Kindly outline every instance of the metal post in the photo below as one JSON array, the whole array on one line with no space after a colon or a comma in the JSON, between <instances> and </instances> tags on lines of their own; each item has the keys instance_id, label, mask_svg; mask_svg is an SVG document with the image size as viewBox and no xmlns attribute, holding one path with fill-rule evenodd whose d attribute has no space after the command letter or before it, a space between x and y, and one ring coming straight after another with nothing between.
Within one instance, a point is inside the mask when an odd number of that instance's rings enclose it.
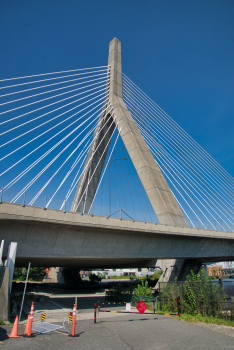
<instances>
[{"instance_id":1,"label":"metal post","mask_svg":"<svg viewBox=\"0 0 234 350\"><path fill-rule=\"evenodd\" d=\"M96 312L97 302L95 302L94 305L94 323L96 323Z\"/></svg>"},{"instance_id":2,"label":"metal post","mask_svg":"<svg viewBox=\"0 0 234 350\"><path fill-rule=\"evenodd\" d=\"M178 295L177 299L178 313L179 316L181 316L181 307L180 302L180 298Z\"/></svg>"},{"instance_id":3,"label":"metal post","mask_svg":"<svg viewBox=\"0 0 234 350\"><path fill-rule=\"evenodd\" d=\"M65 197L64 204L64 209L63 211L65 214L66 210L66 199Z\"/></svg>"},{"instance_id":4,"label":"metal post","mask_svg":"<svg viewBox=\"0 0 234 350\"><path fill-rule=\"evenodd\" d=\"M111 200L110 185L110 164L108 164L108 177L109 191L109 216L111 213Z\"/></svg>"},{"instance_id":5,"label":"metal post","mask_svg":"<svg viewBox=\"0 0 234 350\"><path fill-rule=\"evenodd\" d=\"M2 202L3 190L3 186L1 192L0 205Z\"/></svg>"},{"instance_id":6,"label":"metal post","mask_svg":"<svg viewBox=\"0 0 234 350\"><path fill-rule=\"evenodd\" d=\"M19 323L21 319L22 310L24 301L25 295L27 284L29 272L31 263L29 261L28 269L27 273L26 280L24 288L23 296L22 299L20 312L19 317Z\"/></svg>"},{"instance_id":7,"label":"metal post","mask_svg":"<svg viewBox=\"0 0 234 350\"><path fill-rule=\"evenodd\" d=\"M22 206L24 207L25 205L25 203L26 191L24 193L24 197Z\"/></svg>"},{"instance_id":8,"label":"metal post","mask_svg":"<svg viewBox=\"0 0 234 350\"><path fill-rule=\"evenodd\" d=\"M45 195L45 204L43 209L46 210L46 207L47 195Z\"/></svg>"}]
</instances>

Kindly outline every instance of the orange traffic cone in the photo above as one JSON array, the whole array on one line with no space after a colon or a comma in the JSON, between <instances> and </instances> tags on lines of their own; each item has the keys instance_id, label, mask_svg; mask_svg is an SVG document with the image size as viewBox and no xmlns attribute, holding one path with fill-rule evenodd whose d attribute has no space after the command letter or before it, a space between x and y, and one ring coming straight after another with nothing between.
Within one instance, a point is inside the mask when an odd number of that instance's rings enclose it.
<instances>
[{"instance_id":1,"label":"orange traffic cone","mask_svg":"<svg viewBox=\"0 0 234 350\"><path fill-rule=\"evenodd\" d=\"M28 321L26 325L27 329L27 333L22 336L26 337L33 337L36 335L31 334L32 330L33 319L34 309L34 302L32 302L30 315L28 317ZM27 326L28 324L28 328ZM26 332L26 329L25 330Z\"/></svg>"},{"instance_id":2,"label":"orange traffic cone","mask_svg":"<svg viewBox=\"0 0 234 350\"><path fill-rule=\"evenodd\" d=\"M28 316L28 317L25 329L24 334L25 335L27 335L28 331L29 323L29 317L31 316Z\"/></svg>"},{"instance_id":3,"label":"orange traffic cone","mask_svg":"<svg viewBox=\"0 0 234 350\"><path fill-rule=\"evenodd\" d=\"M18 316L16 316L14 324L10 335L9 334L9 338L17 338L19 337L18 332Z\"/></svg>"},{"instance_id":4,"label":"orange traffic cone","mask_svg":"<svg viewBox=\"0 0 234 350\"><path fill-rule=\"evenodd\" d=\"M72 334L69 334L68 337L79 337L79 334L75 334L75 330L76 314L76 306L74 303L73 312L73 321L72 330Z\"/></svg>"}]
</instances>

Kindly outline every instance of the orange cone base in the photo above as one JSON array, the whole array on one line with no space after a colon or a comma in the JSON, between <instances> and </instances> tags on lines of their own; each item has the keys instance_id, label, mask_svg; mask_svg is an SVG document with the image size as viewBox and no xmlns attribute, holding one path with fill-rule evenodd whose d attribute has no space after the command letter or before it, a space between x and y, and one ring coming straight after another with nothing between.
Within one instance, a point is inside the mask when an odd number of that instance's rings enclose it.
<instances>
[{"instance_id":1,"label":"orange cone base","mask_svg":"<svg viewBox=\"0 0 234 350\"><path fill-rule=\"evenodd\" d=\"M12 338L18 338L20 336L15 335L15 336L10 335L7 337Z\"/></svg>"},{"instance_id":2,"label":"orange cone base","mask_svg":"<svg viewBox=\"0 0 234 350\"><path fill-rule=\"evenodd\" d=\"M69 334L68 337L79 337L79 334L74 334L76 335Z\"/></svg>"},{"instance_id":3,"label":"orange cone base","mask_svg":"<svg viewBox=\"0 0 234 350\"><path fill-rule=\"evenodd\" d=\"M34 337L36 336L32 334L30 335L24 334L23 337Z\"/></svg>"}]
</instances>

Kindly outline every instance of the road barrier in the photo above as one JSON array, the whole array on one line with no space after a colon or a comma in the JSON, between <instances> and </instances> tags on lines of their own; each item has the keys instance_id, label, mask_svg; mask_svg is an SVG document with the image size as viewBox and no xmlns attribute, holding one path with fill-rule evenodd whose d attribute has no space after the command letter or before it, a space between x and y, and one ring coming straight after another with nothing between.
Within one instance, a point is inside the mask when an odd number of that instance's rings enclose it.
<instances>
[{"instance_id":1,"label":"road barrier","mask_svg":"<svg viewBox=\"0 0 234 350\"><path fill-rule=\"evenodd\" d=\"M69 311L68 316L69 323L72 323L73 319L72 312L70 312Z\"/></svg>"},{"instance_id":2,"label":"road barrier","mask_svg":"<svg viewBox=\"0 0 234 350\"><path fill-rule=\"evenodd\" d=\"M144 314L150 315L148 314L167 315L176 315L181 316L180 296L174 299L157 299L157 297L141 297L141 301L149 303L152 303L153 312L145 312ZM116 305L114 306L120 305L124 305L128 303L126 302L108 302L100 303L102 304L97 306L97 301L94 304L94 323L96 323L96 319L97 309L98 306L98 313L100 312L121 313L125 313L130 314L128 313L138 314L138 311L129 311L115 310L111 310L101 309L101 305ZM158 312L158 302L162 302L165 301L176 301L177 303L177 307L178 313L174 313ZM137 304L140 302L138 301L133 301L128 304Z\"/></svg>"},{"instance_id":3,"label":"road barrier","mask_svg":"<svg viewBox=\"0 0 234 350\"><path fill-rule=\"evenodd\" d=\"M46 313L41 313L41 322L44 322L46 317Z\"/></svg>"}]
</instances>

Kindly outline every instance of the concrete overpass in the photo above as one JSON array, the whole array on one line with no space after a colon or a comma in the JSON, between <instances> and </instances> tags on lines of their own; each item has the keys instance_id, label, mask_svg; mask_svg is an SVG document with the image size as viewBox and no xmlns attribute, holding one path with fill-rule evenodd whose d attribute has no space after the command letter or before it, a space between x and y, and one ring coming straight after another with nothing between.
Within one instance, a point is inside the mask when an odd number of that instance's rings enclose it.
<instances>
[{"instance_id":1,"label":"concrete overpass","mask_svg":"<svg viewBox=\"0 0 234 350\"><path fill-rule=\"evenodd\" d=\"M101 216L82 215L77 212L66 212L50 209L45 210L39 207L27 206L23 207L19 204L4 202L0 206L0 238L5 240L3 257L7 258L7 246L12 242L18 242L16 261L16 266L26 266L29 261L35 266L56 266L90 268L149 267L154 267L157 259L183 259L196 260L200 262L234 260L234 233L177 227L158 224L112 218L108 218Z\"/></svg>"}]
</instances>

